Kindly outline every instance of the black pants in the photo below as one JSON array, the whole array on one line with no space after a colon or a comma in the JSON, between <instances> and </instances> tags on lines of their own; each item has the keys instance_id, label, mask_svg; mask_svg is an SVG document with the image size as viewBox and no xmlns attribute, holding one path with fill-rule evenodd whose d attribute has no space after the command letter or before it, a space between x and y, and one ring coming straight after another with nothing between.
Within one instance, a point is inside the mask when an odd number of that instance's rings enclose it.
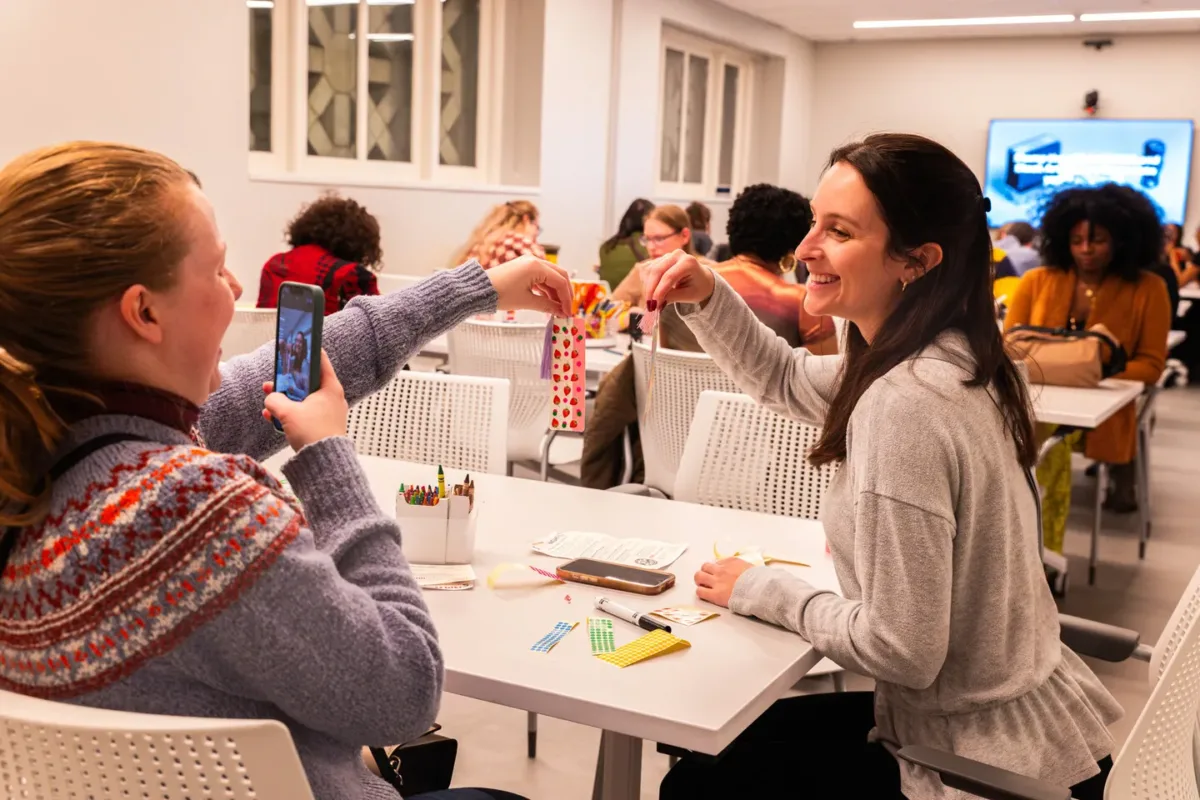
<instances>
[{"instance_id":1,"label":"black pants","mask_svg":"<svg viewBox=\"0 0 1200 800\"><path fill-rule=\"evenodd\" d=\"M719 760L685 759L672 768L660 786L660 800L737 797L770 794L777 797L844 798L871 798L875 800L902 800L899 765L879 743L868 743L867 734L874 726L874 695L870 691L813 695L782 700L774 704L731 745ZM1101 774L1071 788L1075 800L1102 800L1104 783L1111 765L1111 757L1100 762Z\"/></svg>"}]
</instances>

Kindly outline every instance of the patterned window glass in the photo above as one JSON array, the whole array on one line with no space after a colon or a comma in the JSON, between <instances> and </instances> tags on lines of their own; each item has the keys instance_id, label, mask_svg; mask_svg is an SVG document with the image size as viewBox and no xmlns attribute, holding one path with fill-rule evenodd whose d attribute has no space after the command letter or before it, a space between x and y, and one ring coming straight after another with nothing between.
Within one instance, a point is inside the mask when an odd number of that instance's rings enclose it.
<instances>
[{"instance_id":1,"label":"patterned window glass","mask_svg":"<svg viewBox=\"0 0 1200 800\"><path fill-rule=\"evenodd\" d=\"M683 103L684 69L685 62L683 53L669 48L666 52L663 90L662 137L660 175L660 180L673 182L679 179Z\"/></svg>"},{"instance_id":2,"label":"patterned window glass","mask_svg":"<svg viewBox=\"0 0 1200 800\"><path fill-rule=\"evenodd\" d=\"M368 61L367 158L373 160L412 162L414 38L413 4L369 6Z\"/></svg>"},{"instance_id":3,"label":"patterned window glass","mask_svg":"<svg viewBox=\"0 0 1200 800\"><path fill-rule=\"evenodd\" d=\"M272 49L272 10L268 8L250 8L250 100L249 145L251 151L272 151L271 115Z\"/></svg>"},{"instance_id":4,"label":"patterned window glass","mask_svg":"<svg viewBox=\"0 0 1200 800\"><path fill-rule=\"evenodd\" d=\"M477 162L477 139L479 91L480 0L446 0L442 5L442 63L439 129L439 160L442 165L474 167Z\"/></svg>"},{"instance_id":5,"label":"patterned window glass","mask_svg":"<svg viewBox=\"0 0 1200 800\"><path fill-rule=\"evenodd\" d=\"M308 7L309 30L308 65L308 117L307 148L309 155L345 158L356 158L357 53L355 37L358 11L356 0L348 0L343 3Z\"/></svg>"}]
</instances>

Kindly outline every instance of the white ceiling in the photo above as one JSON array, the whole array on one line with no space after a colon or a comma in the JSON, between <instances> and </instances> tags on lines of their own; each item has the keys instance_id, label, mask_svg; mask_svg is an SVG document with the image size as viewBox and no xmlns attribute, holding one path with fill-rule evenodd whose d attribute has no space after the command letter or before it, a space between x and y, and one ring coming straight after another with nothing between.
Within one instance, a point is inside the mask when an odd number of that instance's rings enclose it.
<instances>
[{"instance_id":1,"label":"white ceiling","mask_svg":"<svg viewBox=\"0 0 1200 800\"><path fill-rule=\"evenodd\" d=\"M780 26L815 41L981 37L986 36L1077 35L1083 38L1100 34L1131 33L1200 32L1200 20L1104 23L1038 24L1029 25L867 30L855 30L851 24L857 20L913 19L1065 14L1200 9L1200 0L905 0L901 2L894 0L716 0L723 4Z\"/></svg>"}]
</instances>

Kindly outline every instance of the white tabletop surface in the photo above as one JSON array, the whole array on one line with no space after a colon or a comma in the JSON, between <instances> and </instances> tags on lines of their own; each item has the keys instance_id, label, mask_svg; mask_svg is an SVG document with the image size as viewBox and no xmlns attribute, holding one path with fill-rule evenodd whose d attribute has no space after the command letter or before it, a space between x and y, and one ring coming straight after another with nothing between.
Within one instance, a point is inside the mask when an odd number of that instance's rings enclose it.
<instances>
[{"instance_id":1,"label":"white tabletop surface","mask_svg":"<svg viewBox=\"0 0 1200 800\"><path fill-rule=\"evenodd\" d=\"M712 560L714 540L733 547L759 545L766 554L810 563L811 568L776 565L771 569L793 570L818 586L838 588L819 522L652 499L494 475L475 475L479 508L475 558L476 588L465 592L425 591L446 657L446 691L645 739L716 754L819 661L818 654L796 634L719 609L721 616L692 627L674 626L674 633L692 643L690 648L621 669L591 656L585 618L602 615L591 607L601 593L641 612L672 604L706 605L696 599L692 576L703 561ZM689 549L668 570L677 575L676 587L655 598L573 584L536 584L523 588L488 589L485 578L496 565L515 561L551 570L562 561L532 553L530 543L553 532L572 529L689 542ZM384 513L394 513L394 494L401 483L434 483L435 468L371 457L360 458ZM560 620L581 623L547 655L528 649ZM614 618L617 647L632 641L645 632ZM459 471L446 471L448 485L461 478ZM286 456L278 456L267 463L276 470Z\"/></svg>"},{"instance_id":2,"label":"white tabletop surface","mask_svg":"<svg viewBox=\"0 0 1200 800\"><path fill-rule=\"evenodd\" d=\"M1187 332L1182 330L1171 330L1168 334L1168 349L1174 348L1187 339Z\"/></svg>"},{"instance_id":3,"label":"white tabletop surface","mask_svg":"<svg viewBox=\"0 0 1200 800\"><path fill-rule=\"evenodd\" d=\"M1200 300L1200 284L1192 283L1181 288L1179 293L1181 298L1192 300Z\"/></svg>"},{"instance_id":4,"label":"white tabletop surface","mask_svg":"<svg viewBox=\"0 0 1200 800\"><path fill-rule=\"evenodd\" d=\"M1089 429L1097 427L1130 402L1134 401L1145 388L1144 384L1134 381L1110 379L1103 381L1098 388L1079 388L1031 384L1030 391L1037 422L1066 425Z\"/></svg>"}]
</instances>

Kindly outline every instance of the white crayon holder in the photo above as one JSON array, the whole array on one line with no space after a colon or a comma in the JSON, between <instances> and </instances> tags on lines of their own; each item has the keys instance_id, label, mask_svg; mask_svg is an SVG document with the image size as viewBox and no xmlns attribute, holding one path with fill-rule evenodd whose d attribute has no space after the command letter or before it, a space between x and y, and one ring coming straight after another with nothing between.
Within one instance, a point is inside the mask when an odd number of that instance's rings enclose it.
<instances>
[{"instance_id":1,"label":"white crayon holder","mask_svg":"<svg viewBox=\"0 0 1200 800\"><path fill-rule=\"evenodd\" d=\"M409 562L420 564L470 564L473 556L478 508L472 509L470 501L466 496L449 495L434 506L419 506L406 503L402 494L398 493L396 499L396 516L401 535L402 550Z\"/></svg>"}]
</instances>

